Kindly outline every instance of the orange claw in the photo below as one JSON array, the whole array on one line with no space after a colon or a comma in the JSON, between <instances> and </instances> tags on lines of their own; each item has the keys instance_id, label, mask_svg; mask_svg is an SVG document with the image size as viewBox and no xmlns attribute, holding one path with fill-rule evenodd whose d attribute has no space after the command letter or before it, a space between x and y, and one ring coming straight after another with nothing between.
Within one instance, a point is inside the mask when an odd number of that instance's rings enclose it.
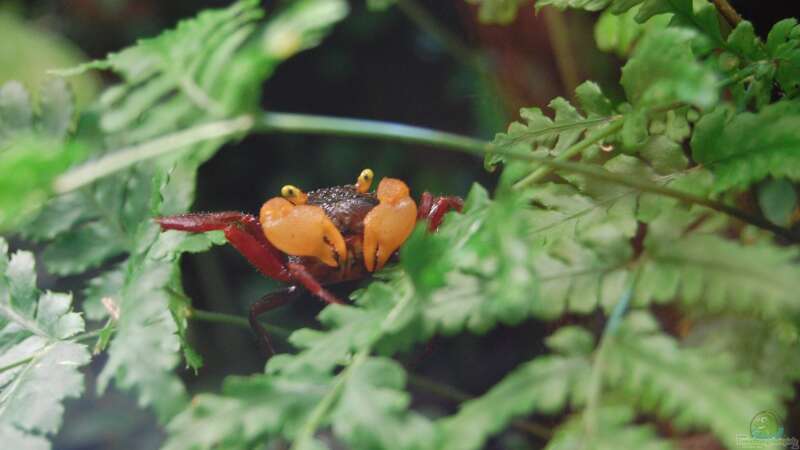
<instances>
[{"instance_id":1,"label":"orange claw","mask_svg":"<svg viewBox=\"0 0 800 450\"><path fill-rule=\"evenodd\" d=\"M380 203L369 212L364 219L363 257L366 268L371 272L381 269L392 255L405 241L411 233L416 223L417 208L415 203L410 196L409 189L405 183L399 180L390 178L383 178L380 183L376 193Z\"/></svg>"},{"instance_id":2,"label":"orange claw","mask_svg":"<svg viewBox=\"0 0 800 450\"><path fill-rule=\"evenodd\" d=\"M297 256L315 256L328 266L336 267L343 263L347 254L345 242L340 232L326 215L321 207L310 205L296 205L280 196L269 200L262 207L260 213L260 220L263 232L268 240L277 248L287 254Z\"/></svg>"}]
</instances>

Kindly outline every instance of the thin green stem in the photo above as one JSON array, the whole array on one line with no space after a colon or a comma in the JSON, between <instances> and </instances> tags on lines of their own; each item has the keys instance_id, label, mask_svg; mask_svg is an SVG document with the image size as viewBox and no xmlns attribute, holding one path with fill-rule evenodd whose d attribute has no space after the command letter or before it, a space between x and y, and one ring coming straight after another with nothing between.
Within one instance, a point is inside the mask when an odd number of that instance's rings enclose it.
<instances>
[{"instance_id":1,"label":"thin green stem","mask_svg":"<svg viewBox=\"0 0 800 450\"><path fill-rule=\"evenodd\" d=\"M578 155L588 148L607 137L611 136L620 130L623 125L623 120L617 119L606 127L591 134L581 141L565 150L556 156L555 160L560 161L566 161ZM539 181L550 173L554 168L549 166L539 167L536 171L514 184L514 188L519 189L529 186Z\"/></svg>"},{"instance_id":2,"label":"thin green stem","mask_svg":"<svg viewBox=\"0 0 800 450\"><path fill-rule=\"evenodd\" d=\"M594 178L639 189L643 191L678 199L685 202L702 205L727 214L793 241L798 240L798 236L761 218L713 200L676 190L647 181L607 171L597 166L541 157L525 152L496 147L485 141L451 133L424 128L380 121L286 113L266 112L254 120L247 116L192 128L114 153L66 173L56 180L56 192L61 193L78 188L138 162L184 148L189 145L211 139L218 138L250 129L266 133L297 133L376 138L424 145L471 154L482 157L488 152L519 160L542 164L552 169L581 174ZM586 138L574 148L567 149L564 154L576 154L622 125L617 122ZM194 136L199 131L203 136Z\"/></svg>"},{"instance_id":3,"label":"thin green stem","mask_svg":"<svg viewBox=\"0 0 800 450\"><path fill-rule=\"evenodd\" d=\"M190 312L188 318L192 320L230 325L249 330L250 326L248 319L240 316L229 314L196 309L192 308ZM265 329L271 333L279 336L285 339L291 334L291 331L285 328L273 325L261 323Z\"/></svg>"},{"instance_id":4,"label":"thin green stem","mask_svg":"<svg viewBox=\"0 0 800 450\"><path fill-rule=\"evenodd\" d=\"M326 116L273 112L266 112L257 119L254 127L255 131L267 133L307 134L331 135L348 137L377 138L463 151L475 154L482 154L491 146L488 142L456 134L419 127L388 122L364 119L341 118Z\"/></svg>"},{"instance_id":5,"label":"thin green stem","mask_svg":"<svg viewBox=\"0 0 800 450\"><path fill-rule=\"evenodd\" d=\"M35 359L35 356L31 356L19 360L15 362L2 366L0 366L0 374L18 367L27 364Z\"/></svg>"},{"instance_id":6,"label":"thin green stem","mask_svg":"<svg viewBox=\"0 0 800 450\"><path fill-rule=\"evenodd\" d=\"M314 448L311 443L317 430L326 414L333 406L340 395L348 379L354 370L365 362L369 354L369 349L365 349L357 353L350 364L340 373L338 374L332 387L314 409L299 431L291 448L293 450L300 450L310 448Z\"/></svg>"},{"instance_id":7,"label":"thin green stem","mask_svg":"<svg viewBox=\"0 0 800 450\"><path fill-rule=\"evenodd\" d=\"M613 338L631 301L639 276L639 269L637 268L629 280L626 288L623 292L605 326L599 341L592 366L592 371L588 387L586 409L583 416L584 435L590 439L598 429L597 411L602 393L602 382L606 361L606 353L608 349L608 340Z\"/></svg>"},{"instance_id":8,"label":"thin green stem","mask_svg":"<svg viewBox=\"0 0 800 450\"><path fill-rule=\"evenodd\" d=\"M249 116L242 116L235 118L202 124L140 144L118 150L105 156L98 160L89 162L56 178L53 185L54 193L62 194L90 184L99 179L126 168L137 163L183 149L195 144L213 139L223 138L246 131L253 125L253 119Z\"/></svg>"}]
</instances>

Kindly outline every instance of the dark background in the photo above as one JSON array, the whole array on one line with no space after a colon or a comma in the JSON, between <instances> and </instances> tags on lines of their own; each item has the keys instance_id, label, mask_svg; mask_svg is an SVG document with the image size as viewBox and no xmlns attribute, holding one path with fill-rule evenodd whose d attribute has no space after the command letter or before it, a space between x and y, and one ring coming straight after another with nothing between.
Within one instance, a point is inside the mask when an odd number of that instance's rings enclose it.
<instances>
[{"instance_id":1,"label":"dark background","mask_svg":"<svg viewBox=\"0 0 800 450\"><path fill-rule=\"evenodd\" d=\"M522 9L517 20L508 27L478 25L475 8L459 0L421 1L421 5L484 60L488 77L462 62L395 7L384 12L369 12L362 1L352 3L352 13L319 48L300 54L283 65L264 86L262 104L269 110L388 120L490 139L516 117L519 106L543 106L556 95L569 96L570 90L560 76L544 17L534 16L532 4ZM371 166L377 177L390 176L406 179L413 190L464 195L474 181L491 188L496 176L484 171L481 161L468 156L391 142L328 137L259 135L223 149L201 169L195 210L241 210L255 213L266 198L277 195L281 186L290 182L305 189L353 182L360 170ZM204 8L226 6L230 1L158 0L0 1L0 9L26 21L30 26L70 40L90 59L132 44L137 38L151 36ZM433 344L399 357L410 372L446 382L470 395L479 395L519 363L541 352L546 325L531 320L517 327L496 329L487 335L434 340ZM54 446L57 450L156 449L163 436L149 413L138 410L132 397L113 391L96 397L93 380L104 362L100 357L89 369L88 395L68 402L65 424ZM199 309L245 315L249 304L277 285L261 277L228 246L184 259L185 289ZM218 325L193 324L192 340L206 361L198 375L187 371L182 374L192 392L216 391L224 375L258 373L265 363L250 334L242 330ZM594 50L591 14L564 14L578 81L594 78L614 97L620 94L612 89L618 80L620 60ZM731 2L763 34L780 18L798 15L798 2L757 2L740 0ZM317 325L314 318L322 305L315 299L305 298L271 315L270 320L288 328ZM435 414L452 412L457 404L413 388L415 406ZM489 444L494 448L529 448L513 429ZM49 289L78 291L84 279L72 279ZM291 350L279 340L278 350ZM534 446L537 438L524 436ZM276 2L265 2L269 10ZM53 281L44 274L44 283ZM5 75L0 68L0 83Z\"/></svg>"}]
</instances>

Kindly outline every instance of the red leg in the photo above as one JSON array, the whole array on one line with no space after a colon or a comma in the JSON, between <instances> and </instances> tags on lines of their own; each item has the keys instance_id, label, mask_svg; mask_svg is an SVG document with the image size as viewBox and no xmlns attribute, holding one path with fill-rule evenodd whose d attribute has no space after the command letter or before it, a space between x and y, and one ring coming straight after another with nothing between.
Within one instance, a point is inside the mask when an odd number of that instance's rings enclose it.
<instances>
[{"instance_id":1,"label":"red leg","mask_svg":"<svg viewBox=\"0 0 800 450\"><path fill-rule=\"evenodd\" d=\"M428 227L429 231L435 231L440 226L444 216L448 211L453 210L460 212L463 207L463 201L460 197L454 196L445 196L433 197L429 192L424 192L421 197L418 210L418 220L426 219L429 223Z\"/></svg>"},{"instance_id":2,"label":"red leg","mask_svg":"<svg viewBox=\"0 0 800 450\"><path fill-rule=\"evenodd\" d=\"M266 239L257 220L254 216L238 212L205 213L192 213L180 215L155 218L163 230L176 230L197 233L215 230L223 230L228 241L235 248L257 269L266 276L284 282L291 282L291 277L285 265L285 256Z\"/></svg>"},{"instance_id":3,"label":"red leg","mask_svg":"<svg viewBox=\"0 0 800 450\"><path fill-rule=\"evenodd\" d=\"M275 352L268 335L264 328L258 320L258 316L274 309L282 306L297 298L300 292L296 285L291 287L267 294L256 302L251 305L249 313L249 320L251 327L258 337L262 349L268 357L272 356Z\"/></svg>"},{"instance_id":4,"label":"red leg","mask_svg":"<svg viewBox=\"0 0 800 450\"><path fill-rule=\"evenodd\" d=\"M294 263L288 263L287 266L293 280L301 285L308 290L311 294L316 296L326 302L332 304L345 304L331 293L323 288L321 284L310 274L302 264Z\"/></svg>"}]
</instances>

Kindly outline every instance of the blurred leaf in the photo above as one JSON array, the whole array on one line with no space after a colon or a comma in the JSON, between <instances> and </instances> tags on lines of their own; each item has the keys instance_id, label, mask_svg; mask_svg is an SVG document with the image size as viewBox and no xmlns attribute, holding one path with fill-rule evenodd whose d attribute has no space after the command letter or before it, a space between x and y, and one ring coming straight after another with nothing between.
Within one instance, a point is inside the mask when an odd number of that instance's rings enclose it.
<instances>
[{"instance_id":1,"label":"blurred leaf","mask_svg":"<svg viewBox=\"0 0 800 450\"><path fill-rule=\"evenodd\" d=\"M15 449L24 450L51 449L46 436L55 434L61 426L64 399L79 396L83 393L83 378L79 368L89 362L89 353L85 345L68 340L84 330L84 322L80 315L71 311L71 295L50 292L42 293L37 289L33 255L27 252L16 252L9 260L7 243L0 238L0 342L0 437L6 446L13 444Z\"/></svg>"},{"instance_id":2,"label":"blurred leaf","mask_svg":"<svg viewBox=\"0 0 800 450\"><path fill-rule=\"evenodd\" d=\"M283 377L256 375L249 377L229 377L225 380L221 394L202 394L195 397L191 406L172 420L167 427L169 436L163 450L210 450L222 447L228 450L248 450L270 438L291 437L330 388L331 377L309 370Z\"/></svg>"},{"instance_id":3,"label":"blurred leaf","mask_svg":"<svg viewBox=\"0 0 800 450\"><path fill-rule=\"evenodd\" d=\"M405 374L401 366L392 360L383 358L371 358L354 369L348 378L336 407L332 413L333 433L352 448L365 449L380 448L425 450L434 448L434 430L432 425L423 415L407 412L410 401L410 395L404 391Z\"/></svg>"},{"instance_id":4,"label":"blurred leaf","mask_svg":"<svg viewBox=\"0 0 800 450\"><path fill-rule=\"evenodd\" d=\"M13 80L24 80L29 89L47 83L50 78L48 71L56 68L73 66L86 60L80 49L62 37L21 19L3 10L0 14L0 42L10 43L0 47L0 84ZM71 80L70 87L74 89L77 105L82 108L93 100L99 88L99 80L93 75L86 74Z\"/></svg>"},{"instance_id":5,"label":"blurred leaf","mask_svg":"<svg viewBox=\"0 0 800 450\"><path fill-rule=\"evenodd\" d=\"M696 33L686 29L670 28L647 34L637 46L631 58L623 68L621 82L629 99L635 107L650 107L667 106L674 102L686 102L704 108L714 105L719 97L714 73L699 62L693 54L690 44Z\"/></svg>"},{"instance_id":6,"label":"blurred leaf","mask_svg":"<svg viewBox=\"0 0 800 450\"><path fill-rule=\"evenodd\" d=\"M534 411L549 414L557 413L566 407L571 400L573 406L581 406L585 400L586 388L590 371L590 361L584 356L569 357L561 356L541 356L515 369L482 396L463 403L458 413L440 420L437 424L440 429L440 448L466 450L480 448L489 437L505 428L514 418L528 415Z\"/></svg>"},{"instance_id":7,"label":"blurred leaf","mask_svg":"<svg viewBox=\"0 0 800 450\"><path fill-rule=\"evenodd\" d=\"M613 52L622 57L628 57L635 43L648 31L665 28L670 19L666 15L661 15L652 18L641 24L634 19L639 9L635 8L620 14L614 14L611 8L603 12L594 27L594 34L596 43L599 49L609 52Z\"/></svg>"},{"instance_id":8,"label":"blurred leaf","mask_svg":"<svg viewBox=\"0 0 800 450\"><path fill-rule=\"evenodd\" d=\"M478 14L480 22L488 24L510 24L516 17L517 12L528 0L466 0L470 3L479 5Z\"/></svg>"},{"instance_id":9,"label":"blurred leaf","mask_svg":"<svg viewBox=\"0 0 800 450\"><path fill-rule=\"evenodd\" d=\"M591 448L595 450L616 450L622 448L644 450L670 450L674 448L669 441L660 438L654 427L645 425L633 424L636 414L631 407L619 405L599 407L597 415L598 422L591 433L587 432L585 413L571 419L558 428L553 438L547 445L546 450L569 450L579 448Z\"/></svg>"},{"instance_id":10,"label":"blurred leaf","mask_svg":"<svg viewBox=\"0 0 800 450\"><path fill-rule=\"evenodd\" d=\"M742 189L769 176L794 180L800 180L800 138L795 131L800 125L800 102L781 101L764 108L757 113L745 112L731 116L726 109L721 107L703 117L698 123L691 141L693 158L708 168L715 174L714 191L719 192L731 189Z\"/></svg>"},{"instance_id":11,"label":"blurred leaf","mask_svg":"<svg viewBox=\"0 0 800 450\"><path fill-rule=\"evenodd\" d=\"M737 434L741 434L742 427L750 421L756 412L766 410L781 411L781 403L775 394L769 389L751 385L748 379L732 365L732 361L725 354L712 357L700 353L693 349L681 348L673 338L657 331L646 331L635 328L628 319L608 343L609 347L604 350L606 383L614 389L618 389L645 411L651 412L682 430L701 427L710 429L721 442L730 447L736 447Z\"/></svg>"},{"instance_id":12,"label":"blurred leaf","mask_svg":"<svg viewBox=\"0 0 800 450\"><path fill-rule=\"evenodd\" d=\"M758 191L758 197L759 205L765 217L776 225L783 226L788 226L794 211L798 208L797 199L797 194L792 183L783 179L778 180L769 180L760 187Z\"/></svg>"},{"instance_id":13,"label":"blurred leaf","mask_svg":"<svg viewBox=\"0 0 800 450\"><path fill-rule=\"evenodd\" d=\"M538 0L535 5L537 11L546 6L552 6L562 10L570 8L575 9L579 9L589 11L598 11L608 6L611 0Z\"/></svg>"}]
</instances>

